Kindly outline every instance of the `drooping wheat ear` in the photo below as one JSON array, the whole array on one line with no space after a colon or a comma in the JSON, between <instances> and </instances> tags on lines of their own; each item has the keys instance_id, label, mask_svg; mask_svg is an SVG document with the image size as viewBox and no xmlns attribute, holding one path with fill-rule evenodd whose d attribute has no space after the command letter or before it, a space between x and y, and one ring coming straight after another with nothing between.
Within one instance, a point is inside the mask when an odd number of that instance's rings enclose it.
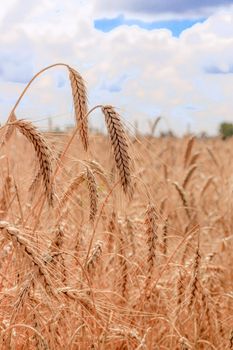
<instances>
[{"instance_id":1,"label":"drooping wheat ear","mask_svg":"<svg viewBox=\"0 0 233 350\"><path fill-rule=\"evenodd\" d=\"M87 262L86 266L88 273L90 273L94 271L98 262L100 259L102 253L103 243L102 241L97 241L95 244L95 245Z\"/></svg>"},{"instance_id":2,"label":"drooping wheat ear","mask_svg":"<svg viewBox=\"0 0 233 350\"><path fill-rule=\"evenodd\" d=\"M195 164L193 164L188 170L183 181L183 188L186 188L193 174L197 168L197 165Z\"/></svg>"},{"instance_id":3,"label":"drooping wheat ear","mask_svg":"<svg viewBox=\"0 0 233 350\"><path fill-rule=\"evenodd\" d=\"M87 101L86 90L83 78L82 77L77 71L70 67L68 67L69 71L69 75L71 84L73 98L74 104L76 121L79 128L79 132L82 143L85 150L89 149L88 148L89 143L88 138L88 120L86 116L87 112Z\"/></svg>"},{"instance_id":4,"label":"drooping wheat ear","mask_svg":"<svg viewBox=\"0 0 233 350\"><path fill-rule=\"evenodd\" d=\"M188 140L185 152L184 159L184 166L186 167L190 158L190 157L192 150L195 139L194 135L193 137L192 135Z\"/></svg>"},{"instance_id":5,"label":"drooping wheat ear","mask_svg":"<svg viewBox=\"0 0 233 350\"><path fill-rule=\"evenodd\" d=\"M94 222L97 211L98 199L97 185L96 182L94 175L90 168L87 167L86 170L86 176L87 186L89 191L90 209L89 219L92 223Z\"/></svg>"},{"instance_id":6,"label":"drooping wheat ear","mask_svg":"<svg viewBox=\"0 0 233 350\"><path fill-rule=\"evenodd\" d=\"M193 268L193 272L191 284L190 293L190 298L188 306L189 311L190 309L193 304L197 294L199 280L200 278L199 274L201 257L200 253L199 244L199 240L198 243L195 254Z\"/></svg>"},{"instance_id":7,"label":"drooping wheat ear","mask_svg":"<svg viewBox=\"0 0 233 350\"><path fill-rule=\"evenodd\" d=\"M105 106L101 108L104 115L111 142L113 148L116 166L118 170L122 186L125 193L131 194L132 189L131 185L130 162L130 158L128 150L128 146L124 129L119 116L116 112L112 106Z\"/></svg>"},{"instance_id":8,"label":"drooping wheat ear","mask_svg":"<svg viewBox=\"0 0 233 350\"><path fill-rule=\"evenodd\" d=\"M37 271L39 277L42 278L42 283L44 286L47 293L51 295L55 295L55 291L52 287L51 281L45 268L43 262L37 255L35 251L31 246L29 241L24 238L20 233L20 231L16 228L11 226L8 222L2 221L0 221L0 231L4 234L6 238L10 239L13 243L18 245L23 253L33 265L34 267Z\"/></svg>"},{"instance_id":9,"label":"drooping wheat ear","mask_svg":"<svg viewBox=\"0 0 233 350\"><path fill-rule=\"evenodd\" d=\"M24 120L17 120L13 125L31 142L35 150L38 160L45 189L45 193L47 197L48 202L52 207L53 201L53 196L52 173L52 165L51 167L52 160L52 156L46 141L36 128L32 123Z\"/></svg>"},{"instance_id":10,"label":"drooping wheat ear","mask_svg":"<svg viewBox=\"0 0 233 350\"><path fill-rule=\"evenodd\" d=\"M158 226L157 226L156 222L158 218L154 205L150 204L149 203L147 210L146 209L145 221L146 231L148 250L148 258L147 256L148 270L147 275L145 283L145 291L147 291L148 287L149 287L152 276L153 270L154 267L156 254L155 255L156 247L156 243L158 238L157 234L157 230Z\"/></svg>"}]
</instances>

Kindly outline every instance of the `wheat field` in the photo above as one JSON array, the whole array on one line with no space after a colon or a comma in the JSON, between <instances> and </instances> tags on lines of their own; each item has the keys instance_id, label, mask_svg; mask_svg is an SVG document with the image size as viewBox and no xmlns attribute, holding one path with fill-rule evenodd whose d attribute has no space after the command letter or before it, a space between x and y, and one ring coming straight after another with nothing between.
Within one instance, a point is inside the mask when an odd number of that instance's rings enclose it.
<instances>
[{"instance_id":1,"label":"wheat field","mask_svg":"<svg viewBox=\"0 0 233 350\"><path fill-rule=\"evenodd\" d=\"M173 136L163 137L152 137L156 124L152 125L151 136L132 135L125 127L120 116L112 106L98 106L106 123L107 134L90 133L88 127L88 108L84 82L80 74L71 67L64 65L68 70L74 102L74 109L77 126L71 133L41 133L30 121L18 119L16 109L27 88L14 106L7 123L1 127L0 236L1 251L0 270L0 349L111 349L182 349L233 349L233 273L231 264L233 260L233 197L233 139L224 141L219 138L200 138L190 135L179 138Z\"/></svg>"}]
</instances>

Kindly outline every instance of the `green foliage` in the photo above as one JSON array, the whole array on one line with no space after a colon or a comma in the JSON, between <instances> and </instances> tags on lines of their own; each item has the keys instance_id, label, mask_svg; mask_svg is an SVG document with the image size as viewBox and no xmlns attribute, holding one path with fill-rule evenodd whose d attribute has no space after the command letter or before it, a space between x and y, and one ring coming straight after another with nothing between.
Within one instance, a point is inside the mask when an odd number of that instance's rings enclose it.
<instances>
[{"instance_id":1,"label":"green foliage","mask_svg":"<svg viewBox=\"0 0 233 350\"><path fill-rule=\"evenodd\" d=\"M223 139L225 139L229 137L233 136L233 124L231 123L223 122L222 124L221 122L219 129L220 135L221 135Z\"/></svg>"}]
</instances>

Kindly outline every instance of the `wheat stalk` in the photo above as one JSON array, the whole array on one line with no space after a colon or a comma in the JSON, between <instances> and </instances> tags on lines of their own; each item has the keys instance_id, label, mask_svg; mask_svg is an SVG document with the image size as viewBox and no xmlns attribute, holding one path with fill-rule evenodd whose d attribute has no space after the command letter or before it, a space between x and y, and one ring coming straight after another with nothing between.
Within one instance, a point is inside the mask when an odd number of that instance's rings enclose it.
<instances>
[{"instance_id":1,"label":"wheat stalk","mask_svg":"<svg viewBox=\"0 0 233 350\"><path fill-rule=\"evenodd\" d=\"M185 189L187 186L193 174L197 168L197 165L195 164L193 164L188 170L183 181L183 188Z\"/></svg>"}]
</instances>

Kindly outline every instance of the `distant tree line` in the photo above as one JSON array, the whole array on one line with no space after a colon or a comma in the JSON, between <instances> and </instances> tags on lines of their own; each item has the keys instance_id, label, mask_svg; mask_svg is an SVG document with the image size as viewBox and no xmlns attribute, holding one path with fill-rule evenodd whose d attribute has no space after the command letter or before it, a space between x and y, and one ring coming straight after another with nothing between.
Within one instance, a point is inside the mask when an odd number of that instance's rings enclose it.
<instances>
[{"instance_id":1,"label":"distant tree line","mask_svg":"<svg viewBox=\"0 0 233 350\"><path fill-rule=\"evenodd\" d=\"M231 123L226 122L222 122L220 125L219 130L219 132L222 138L225 139L233 136L233 124Z\"/></svg>"}]
</instances>

